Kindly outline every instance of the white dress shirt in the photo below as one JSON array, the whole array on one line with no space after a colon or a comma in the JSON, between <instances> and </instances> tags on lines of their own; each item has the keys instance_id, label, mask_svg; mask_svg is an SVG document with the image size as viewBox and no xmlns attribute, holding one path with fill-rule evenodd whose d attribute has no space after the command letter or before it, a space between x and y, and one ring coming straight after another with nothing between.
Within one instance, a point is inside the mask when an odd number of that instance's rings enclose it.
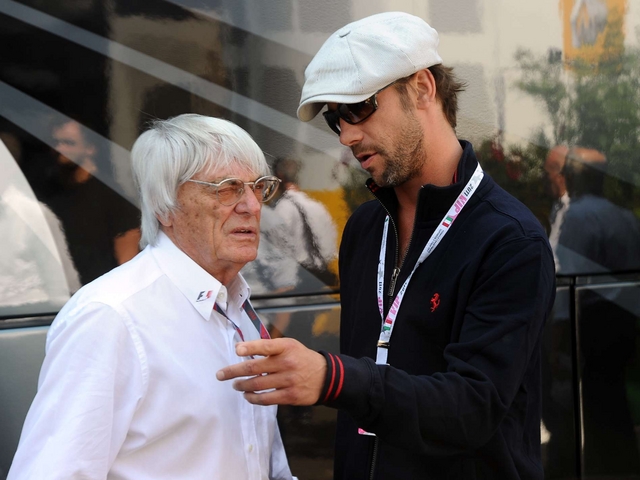
<instances>
[{"instance_id":1,"label":"white dress shirt","mask_svg":"<svg viewBox=\"0 0 640 480\"><path fill-rule=\"evenodd\" d=\"M240 274L226 288L175 246L167 236L161 233L157 247L148 247L135 258L82 288L61 310L48 332L45 358L39 379L38 392L28 414L8 479L110 479L127 480L198 479L250 480L292 479L276 422L276 407L251 406L228 382L219 382L215 376L217 369L243 360L234 350L238 335L228 318L212 310L216 299L229 317L241 328L246 340L259 338L259 334L242 308L251 291Z\"/></svg>"}]
</instances>

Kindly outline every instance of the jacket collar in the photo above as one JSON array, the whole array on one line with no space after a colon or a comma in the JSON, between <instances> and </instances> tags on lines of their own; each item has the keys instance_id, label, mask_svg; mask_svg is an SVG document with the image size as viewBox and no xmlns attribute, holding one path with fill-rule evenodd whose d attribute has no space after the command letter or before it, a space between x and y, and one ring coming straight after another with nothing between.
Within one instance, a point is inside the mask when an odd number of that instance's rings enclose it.
<instances>
[{"instance_id":1,"label":"jacket collar","mask_svg":"<svg viewBox=\"0 0 640 480\"><path fill-rule=\"evenodd\" d=\"M457 182L451 185L443 187L427 184L422 186L419 193L416 217L418 221L440 220L449 209L473 174L478 162L470 142L459 140L463 151L457 170ZM379 187L371 178L365 183L367 187L393 218L397 219L398 202L394 189L390 187Z\"/></svg>"}]
</instances>

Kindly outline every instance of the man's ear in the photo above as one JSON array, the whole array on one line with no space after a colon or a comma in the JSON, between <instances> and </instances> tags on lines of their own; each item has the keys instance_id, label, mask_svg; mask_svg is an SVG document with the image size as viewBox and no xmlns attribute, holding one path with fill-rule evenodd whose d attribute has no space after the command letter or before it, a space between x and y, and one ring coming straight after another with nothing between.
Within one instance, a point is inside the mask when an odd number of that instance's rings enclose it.
<instances>
[{"instance_id":1,"label":"man's ear","mask_svg":"<svg viewBox=\"0 0 640 480\"><path fill-rule=\"evenodd\" d=\"M159 222L163 227L168 228L172 226L173 222L172 215L171 213L167 213L165 216L157 215L156 216L156 217Z\"/></svg>"},{"instance_id":2,"label":"man's ear","mask_svg":"<svg viewBox=\"0 0 640 480\"><path fill-rule=\"evenodd\" d=\"M415 73L413 81L417 96L416 107L419 109L425 109L433 105L436 101L436 83L433 74L426 68Z\"/></svg>"}]
</instances>

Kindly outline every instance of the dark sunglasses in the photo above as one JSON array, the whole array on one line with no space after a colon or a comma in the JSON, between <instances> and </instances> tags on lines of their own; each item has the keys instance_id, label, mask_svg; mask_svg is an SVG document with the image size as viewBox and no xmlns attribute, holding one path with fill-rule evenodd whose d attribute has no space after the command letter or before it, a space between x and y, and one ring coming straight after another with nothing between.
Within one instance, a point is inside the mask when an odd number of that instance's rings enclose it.
<instances>
[{"instance_id":1,"label":"dark sunglasses","mask_svg":"<svg viewBox=\"0 0 640 480\"><path fill-rule=\"evenodd\" d=\"M398 82L400 80L396 80L377 91L370 97L361 102L350 104L340 103L335 110L328 110L323 113L326 123L336 134L341 135L340 123L340 119L352 125L358 124L366 119L374 113L378 109L377 96L380 92Z\"/></svg>"}]
</instances>

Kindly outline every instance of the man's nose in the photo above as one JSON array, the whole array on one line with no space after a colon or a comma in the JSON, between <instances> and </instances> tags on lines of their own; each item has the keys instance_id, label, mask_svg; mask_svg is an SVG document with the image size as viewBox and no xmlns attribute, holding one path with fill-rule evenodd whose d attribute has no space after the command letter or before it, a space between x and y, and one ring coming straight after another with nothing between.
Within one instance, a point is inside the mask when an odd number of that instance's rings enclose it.
<instances>
[{"instance_id":1,"label":"man's nose","mask_svg":"<svg viewBox=\"0 0 640 480\"><path fill-rule=\"evenodd\" d=\"M248 213L252 215L256 215L261 211L262 204L259 200L254 190L250 186L245 186L243 194L240 200L236 205L236 210L240 213Z\"/></svg>"},{"instance_id":2,"label":"man's nose","mask_svg":"<svg viewBox=\"0 0 640 480\"><path fill-rule=\"evenodd\" d=\"M363 138L362 132L359 126L350 124L340 118L340 143L346 146L351 147L361 142Z\"/></svg>"}]
</instances>

